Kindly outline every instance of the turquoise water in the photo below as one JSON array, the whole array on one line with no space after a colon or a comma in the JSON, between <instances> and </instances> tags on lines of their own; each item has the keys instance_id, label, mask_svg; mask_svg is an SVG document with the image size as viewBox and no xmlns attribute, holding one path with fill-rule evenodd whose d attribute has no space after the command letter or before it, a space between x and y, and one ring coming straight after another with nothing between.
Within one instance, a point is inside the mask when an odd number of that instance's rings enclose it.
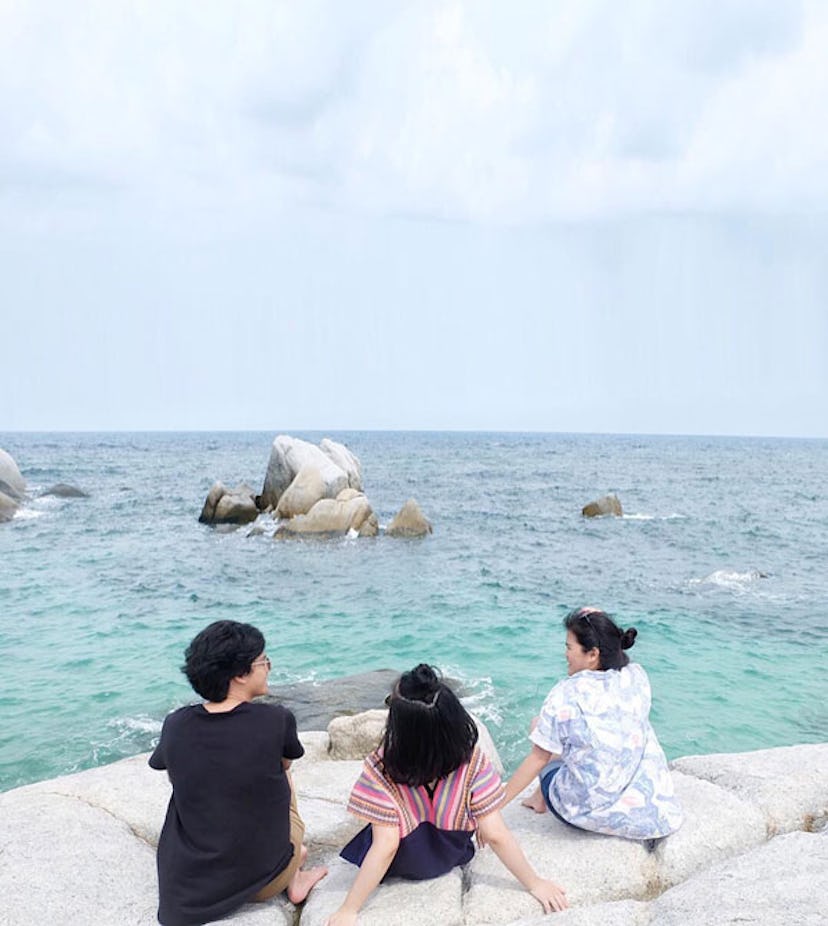
<instances>
[{"instance_id":1,"label":"turquoise water","mask_svg":"<svg viewBox=\"0 0 828 926\"><path fill-rule=\"evenodd\" d=\"M262 627L274 665L271 683L325 678L382 667L404 668L430 660L468 685L471 705L487 719L508 766L522 756L527 725L554 681L565 673L561 619L572 606L600 604L641 634L631 654L648 669L654 688L653 722L669 756L828 740L828 520L827 441L574 435L358 432L338 434L362 459L366 490L382 524L412 495L435 524L435 535L421 542L375 539L281 542L212 530L196 522L206 491L215 478L261 485L274 433L0 434L0 445L15 457L34 495L60 480L90 491L90 499L35 498L17 519L0 527L0 655L4 668L0 700L0 789L100 764L150 748L167 711L192 699L179 668L187 641L205 624L220 617L250 621ZM626 517L586 521L579 516L582 504L610 490L618 492Z\"/></svg>"}]
</instances>

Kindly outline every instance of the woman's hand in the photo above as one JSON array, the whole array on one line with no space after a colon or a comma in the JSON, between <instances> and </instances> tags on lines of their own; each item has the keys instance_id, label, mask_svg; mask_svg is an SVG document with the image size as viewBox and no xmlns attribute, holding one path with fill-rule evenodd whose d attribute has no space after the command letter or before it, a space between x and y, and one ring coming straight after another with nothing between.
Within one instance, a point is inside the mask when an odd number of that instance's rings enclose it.
<instances>
[{"instance_id":1,"label":"woman's hand","mask_svg":"<svg viewBox=\"0 0 828 926\"><path fill-rule=\"evenodd\" d=\"M562 911L568 908L568 903L565 890L554 882L550 880L538 879L537 883L530 889L530 893L540 902L543 907L545 913Z\"/></svg>"},{"instance_id":2,"label":"woman's hand","mask_svg":"<svg viewBox=\"0 0 828 926\"><path fill-rule=\"evenodd\" d=\"M325 921L325 926L356 926L358 913L355 911L347 911L340 909Z\"/></svg>"}]
</instances>

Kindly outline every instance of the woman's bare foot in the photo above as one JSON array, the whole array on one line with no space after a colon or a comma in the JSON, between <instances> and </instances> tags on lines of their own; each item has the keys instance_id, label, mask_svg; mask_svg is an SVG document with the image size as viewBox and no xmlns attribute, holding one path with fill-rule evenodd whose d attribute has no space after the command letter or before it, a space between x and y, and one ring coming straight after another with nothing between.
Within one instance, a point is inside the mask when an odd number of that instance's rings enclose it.
<instances>
[{"instance_id":1,"label":"woman's bare foot","mask_svg":"<svg viewBox=\"0 0 828 926\"><path fill-rule=\"evenodd\" d=\"M288 899L295 904L303 902L316 884L328 874L328 870L325 866L308 869L302 868L307 858L307 847L303 844L300 851L300 868L296 871L288 885L287 890Z\"/></svg>"},{"instance_id":2,"label":"woman's bare foot","mask_svg":"<svg viewBox=\"0 0 828 926\"><path fill-rule=\"evenodd\" d=\"M547 807L540 788L539 785L532 794L531 796L521 801L521 805L533 810L535 813L540 814L547 812Z\"/></svg>"}]
</instances>

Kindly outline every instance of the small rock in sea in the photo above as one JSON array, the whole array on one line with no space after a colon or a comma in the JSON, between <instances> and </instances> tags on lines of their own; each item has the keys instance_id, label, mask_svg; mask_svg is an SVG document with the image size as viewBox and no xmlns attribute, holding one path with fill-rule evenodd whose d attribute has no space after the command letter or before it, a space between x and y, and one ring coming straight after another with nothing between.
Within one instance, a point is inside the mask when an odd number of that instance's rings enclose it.
<instances>
[{"instance_id":1,"label":"small rock in sea","mask_svg":"<svg viewBox=\"0 0 828 926\"><path fill-rule=\"evenodd\" d=\"M391 522L386 530L386 534L392 537L421 537L433 533L432 525L424 515L417 502L412 498L407 501Z\"/></svg>"},{"instance_id":2,"label":"small rock in sea","mask_svg":"<svg viewBox=\"0 0 828 926\"><path fill-rule=\"evenodd\" d=\"M621 503L615 494L609 494L587 504L582 510L582 516L587 517L616 516L620 517L623 513Z\"/></svg>"},{"instance_id":3,"label":"small rock in sea","mask_svg":"<svg viewBox=\"0 0 828 926\"><path fill-rule=\"evenodd\" d=\"M227 489L220 481L216 481L209 491L199 518L200 522L212 525L227 524L244 524L254 521L258 516L259 512L256 506L254 491L248 486L242 483L233 489Z\"/></svg>"},{"instance_id":4,"label":"small rock in sea","mask_svg":"<svg viewBox=\"0 0 828 926\"><path fill-rule=\"evenodd\" d=\"M54 485L42 493L45 496L53 496L65 498L88 498L90 494L79 488L68 484L59 483Z\"/></svg>"}]
</instances>

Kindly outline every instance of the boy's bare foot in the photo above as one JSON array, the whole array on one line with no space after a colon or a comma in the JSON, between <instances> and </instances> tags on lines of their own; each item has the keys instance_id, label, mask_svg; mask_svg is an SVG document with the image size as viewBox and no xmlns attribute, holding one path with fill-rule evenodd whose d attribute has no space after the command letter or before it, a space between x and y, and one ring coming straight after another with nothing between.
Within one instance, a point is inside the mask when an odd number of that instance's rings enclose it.
<instances>
[{"instance_id":1,"label":"boy's bare foot","mask_svg":"<svg viewBox=\"0 0 828 926\"><path fill-rule=\"evenodd\" d=\"M521 805L534 811L535 813L540 814L547 812L547 807L539 786L537 787L531 796L521 801Z\"/></svg>"},{"instance_id":2,"label":"boy's bare foot","mask_svg":"<svg viewBox=\"0 0 828 926\"><path fill-rule=\"evenodd\" d=\"M296 872L288 886L287 891L288 898L292 903L297 904L303 902L307 897L314 886L328 874L328 869L325 867L317 867L308 869L300 869Z\"/></svg>"}]
</instances>

